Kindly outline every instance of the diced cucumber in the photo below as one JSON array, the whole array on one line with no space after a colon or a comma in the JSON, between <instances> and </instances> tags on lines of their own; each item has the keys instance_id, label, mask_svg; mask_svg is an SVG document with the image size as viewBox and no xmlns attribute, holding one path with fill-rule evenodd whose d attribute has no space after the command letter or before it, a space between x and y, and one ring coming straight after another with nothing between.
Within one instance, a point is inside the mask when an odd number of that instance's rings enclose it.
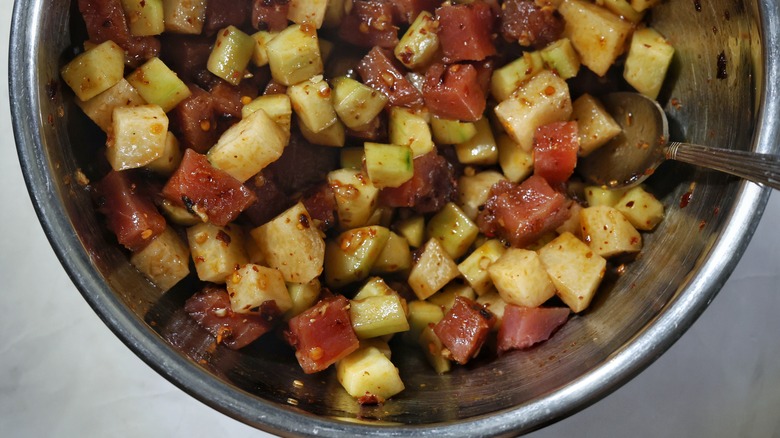
<instances>
[{"instance_id":1,"label":"diced cucumber","mask_svg":"<svg viewBox=\"0 0 780 438\"><path fill-rule=\"evenodd\" d=\"M435 238L431 238L424 246L417 262L411 269L408 279L408 283L419 299L423 300L426 299L438 291L453 279L460 275L456 264L443 248L439 240Z\"/></svg>"},{"instance_id":2,"label":"diced cucumber","mask_svg":"<svg viewBox=\"0 0 780 438\"><path fill-rule=\"evenodd\" d=\"M364 150L362 147L344 147L340 152L340 164L342 168L356 170L361 170L363 166Z\"/></svg>"},{"instance_id":3,"label":"diced cucumber","mask_svg":"<svg viewBox=\"0 0 780 438\"><path fill-rule=\"evenodd\" d=\"M350 300L350 314L351 322L356 334L359 339L367 339L405 331L409 330L409 326L401 299L397 294L380 295Z\"/></svg>"},{"instance_id":4,"label":"diced cucumber","mask_svg":"<svg viewBox=\"0 0 780 438\"><path fill-rule=\"evenodd\" d=\"M130 83L148 103L159 105L166 113L173 109L177 104L192 94L187 86L163 61L156 57L151 59L131 73L126 78Z\"/></svg>"},{"instance_id":5,"label":"diced cucumber","mask_svg":"<svg viewBox=\"0 0 780 438\"><path fill-rule=\"evenodd\" d=\"M449 202L435 215L429 221L427 227L427 234L429 238L434 238L440 241L443 248L452 259L456 259L463 255L474 241L479 233L478 227L465 214L455 203Z\"/></svg>"},{"instance_id":6,"label":"diced cucumber","mask_svg":"<svg viewBox=\"0 0 780 438\"><path fill-rule=\"evenodd\" d=\"M443 119L435 116L431 117L431 129L433 138L437 144L457 144L465 142L471 139L477 133L477 129L474 123L470 122L463 122L456 120Z\"/></svg>"},{"instance_id":7,"label":"diced cucumber","mask_svg":"<svg viewBox=\"0 0 780 438\"><path fill-rule=\"evenodd\" d=\"M121 0L122 7L125 13L130 33L135 36L144 36L159 35L165 30L163 4L162 0Z\"/></svg>"},{"instance_id":8,"label":"diced cucumber","mask_svg":"<svg viewBox=\"0 0 780 438\"><path fill-rule=\"evenodd\" d=\"M493 289L493 284L488 271L489 266L499 258L505 252L506 248L499 240L491 239L480 246L458 265L459 270L468 283L479 296L484 295Z\"/></svg>"},{"instance_id":9,"label":"diced cucumber","mask_svg":"<svg viewBox=\"0 0 780 438\"><path fill-rule=\"evenodd\" d=\"M316 29L311 24L293 24L281 32L267 44L268 61L273 79L282 84L288 86L293 85L323 73L323 66Z\"/></svg>"},{"instance_id":10,"label":"diced cucumber","mask_svg":"<svg viewBox=\"0 0 780 438\"><path fill-rule=\"evenodd\" d=\"M389 237L390 230L380 226L369 226L349 230L342 233L335 239L328 242L326 247L324 271L327 284L332 287L337 288L367 278L371 268L384 247Z\"/></svg>"},{"instance_id":11,"label":"diced cucumber","mask_svg":"<svg viewBox=\"0 0 780 438\"><path fill-rule=\"evenodd\" d=\"M254 54L257 43L255 39L235 27L231 25L217 33L217 38L207 62L207 70L217 76L234 85L238 85L243 78L247 67Z\"/></svg>"},{"instance_id":12,"label":"diced cucumber","mask_svg":"<svg viewBox=\"0 0 780 438\"><path fill-rule=\"evenodd\" d=\"M388 97L381 92L348 77L342 76L330 80L333 88L332 99L334 109L341 120L347 127L354 129L362 127L366 125L382 111L387 103Z\"/></svg>"},{"instance_id":13,"label":"diced cucumber","mask_svg":"<svg viewBox=\"0 0 780 438\"><path fill-rule=\"evenodd\" d=\"M251 36L255 41L252 57L252 61L256 66L261 67L267 65L269 61L268 58L267 45L269 41L275 37L278 34L266 31L258 31Z\"/></svg>"},{"instance_id":14,"label":"diced cucumber","mask_svg":"<svg viewBox=\"0 0 780 438\"><path fill-rule=\"evenodd\" d=\"M422 11L413 22L394 49L394 54L397 59L409 69L412 70L430 63L440 46L438 35L438 23L430 12Z\"/></svg>"},{"instance_id":15,"label":"diced cucumber","mask_svg":"<svg viewBox=\"0 0 780 438\"><path fill-rule=\"evenodd\" d=\"M180 147L179 142L173 134L169 131L166 136L164 146L161 155L156 159L145 166L147 169L164 176L170 176L178 167L182 159L183 154Z\"/></svg>"},{"instance_id":16,"label":"diced cucumber","mask_svg":"<svg viewBox=\"0 0 780 438\"><path fill-rule=\"evenodd\" d=\"M270 94L268 95L262 95L242 107L242 118L246 118L252 113L258 110L262 110L285 132L289 135L291 126L292 112L292 107L289 97L285 94Z\"/></svg>"},{"instance_id":17,"label":"diced cucumber","mask_svg":"<svg viewBox=\"0 0 780 438\"><path fill-rule=\"evenodd\" d=\"M477 132L473 137L465 142L454 145L458 159L462 164L485 165L490 165L495 164L498 160L498 150L489 121L484 117L474 123Z\"/></svg>"},{"instance_id":18,"label":"diced cucumber","mask_svg":"<svg viewBox=\"0 0 780 438\"><path fill-rule=\"evenodd\" d=\"M568 38L563 38L552 43L541 50L541 56L547 68L555 72L563 79L568 79L576 76L580 68L580 60L578 55Z\"/></svg>"},{"instance_id":19,"label":"diced cucumber","mask_svg":"<svg viewBox=\"0 0 780 438\"><path fill-rule=\"evenodd\" d=\"M416 110L395 106L390 108L389 125L389 139L390 143L398 145L406 145L410 147L414 157L426 154L435 148L432 138L431 131L429 124L421 110Z\"/></svg>"},{"instance_id":20,"label":"diced cucumber","mask_svg":"<svg viewBox=\"0 0 780 438\"><path fill-rule=\"evenodd\" d=\"M506 65L494 71L491 78L491 92L494 98L500 102L509 98L514 91L537 73L543 69L544 64L541 56L539 52L524 52L522 56Z\"/></svg>"},{"instance_id":21,"label":"diced cucumber","mask_svg":"<svg viewBox=\"0 0 780 438\"><path fill-rule=\"evenodd\" d=\"M411 149L407 146L384 144L369 142L364 143L365 158L365 162L368 175L374 186L378 188L389 187L397 187L412 178L414 171L412 155Z\"/></svg>"},{"instance_id":22,"label":"diced cucumber","mask_svg":"<svg viewBox=\"0 0 780 438\"><path fill-rule=\"evenodd\" d=\"M372 267L371 272L380 274L404 271L410 268L412 259L409 245L406 239L395 233L391 232L387 243Z\"/></svg>"},{"instance_id":23,"label":"diced cucumber","mask_svg":"<svg viewBox=\"0 0 780 438\"><path fill-rule=\"evenodd\" d=\"M165 30L172 33L189 34L201 34L205 20L205 13L207 0L163 0L164 22Z\"/></svg>"},{"instance_id":24,"label":"diced cucumber","mask_svg":"<svg viewBox=\"0 0 780 438\"><path fill-rule=\"evenodd\" d=\"M404 236L411 247L418 248L423 244L425 236L425 220L423 216L413 216L409 218L399 221L395 224L395 228L401 236Z\"/></svg>"}]
</instances>

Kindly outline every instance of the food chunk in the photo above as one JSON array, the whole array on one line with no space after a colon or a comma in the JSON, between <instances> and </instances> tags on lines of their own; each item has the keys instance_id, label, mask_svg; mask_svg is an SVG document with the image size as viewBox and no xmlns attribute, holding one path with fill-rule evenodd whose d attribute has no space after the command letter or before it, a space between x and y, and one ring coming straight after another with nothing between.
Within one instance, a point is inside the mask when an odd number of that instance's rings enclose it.
<instances>
[{"instance_id":1,"label":"food chunk","mask_svg":"<svg viewBox=\"0 0 780 438\"><path fill-rule=\"evenodd\" d=\"M489 5L481 0L477 0L468 4L461 4L445 3L440 7L436 9L436 17L439 23L438 34L442 50L447 62L451 63L462 61L480 61L497 53L491 37L494 25L493 13Z\"/></svg>"},{"instance_id":2,"label":"food chunk","mask_svg":"<svg viewBox=\"0 0 780 438\"><path fill-rule=\"evenodd\" d=\"M190 255L189 248L172 228L167 227L164 231L150 242L145 248L132 254L130 262L161 290L164 292L170 289L189 274L189 261Z\"/></svg>"},{"instance_id":3,"label":"food chunk","mask_svg":"<svg viewBox=\"0 0 780 438\"><path fill-rule=\"evenodd\" d=\"M281 272L275 269L255 264L249 263L234 271L227 282L227 288L230 299L232 310L237 313L250 313L258 309L266 302L273 302L281 313L286 312L292 308L292 301Z\"/></svg>"},{"instance_id":4,"label":"food chunk","mask_svg":"<svg viewBox=\"0 0 780 438\"><path fill-rule=\"evenodd\" d=\"M373 47L362 59L358 65L357 70L364 84L387 95L391 106L419 107L423 105L423 97L421 93L406 77L390 52L379 47Z\"/></svg>"},{"instance_id":5,"label":"food chunk","mask_svg":"<svg viewBox=\"0 0 780 438\"><path fill-rule=\"evenodd\" d=\"M244 234L238 225L228 225L221 227L208 223L201 223L187 228L187 238L199 280L215 283L225 283L228 277L248 262Z\"/></svg>"},{"instance_id":6,"label":"food chunk","mask_svg":"<svg viewBox=\"0 0 780 438\"><path fill-rule=\"evenodd\" d=\"M454 305L441 321L435 325L433 330L447 350L446 355L460 364L464 364L477 355L496 321L494 315L481 305L467 298L461 297L456 297Z\"/></svg>"},{"instance_id":7,"label":"food chunk","mask_svg":"<svg viewBox=\"0 0 780 438\"><path fill-rule=\"evenodd\" d=\"M206 286L205 288L188 299L185 303L184 309L192 319L216 338L216 342L234 350L241 349L272 329L281 314L272 302L262 306L257 312L237 314L232 310L228 293L224 288L213 286Z\"/></svg>"},{"instance_id":8,"label":"food chunk","mask_svg":"<svg viewBox=\"0 0 780 438\"><path fill-rule=\"evenodd\" d=\"M349 300L342 296L332 296L320 300L315 306L291 319L288 324L288 329L285 333L286 339L296 350L295 355L304 372L309 374L321 371L345 357L359 348L359 341L352 327L349 314Z\"/></svg>"},{"instance_id":9,"label":"food chunk","mask_svg":"<svg viewBox=\"0 0 780 438\"><path fill-rule=\"evenodd\" d=\"M362 347L339 361L336 366L337 379L349 394L356 398L368 397L380 403L404 390L404 385L400 377L398 369L394 365L378 348L371 346Z\"/></svg>"},{"instance_id":10,"label":"food chunk","mask_svg":"<svg viewBox=\"0 0 780 438\"><path fill-rule=\"evenodd\" d=\"M558 295L567 306L575 313L581 312L589 306L605 273L606 267L606 260L595 252L587 245L570 233L565 232L538 250L539 257L556 289Z\"/></svg>"},{"instance_id":11,"label":"food chunk","mask_svg":"<svg viewBox=\"0 0 780 438\"><path fill-rule=\"evenodd\" d=\"M577 122L556 122L540 126L536 131L534 138L534 173L542 177L553 186L566 182L574 172L577 162L577 158L580 147L578 127Z\"/></svg>"},{"instance_id":12,"label":"food chunk","mask_svg":"<svg viewBox=\"0 0 780 438\"><path fill-rule=\"evenodd\" d=\"M500 31L502 36L509 41L517 41L520 45L539 49L558 39L564 29L564 22L555 12L552 8L539 6L533 0L506 0L502 6Z\"/></svg>"},{"instance_id":13,"label":"food chunk","mask_svg":"<svg viewBox=\"0 0 780 438\"><path fill-rule=\"evenodd\" d=\"M504 309L501 328L498 333L498 352L502 353L510 350L527 348L550 338L553 332L566 322L570 313L568 308L560 308L525 307L509 304Z\"/></svg>"},{"instance_id":14,"label":"food chunk","mask_svg":"<svg viewBox=\"0 0 780 438\"><path fill-rule=\"evenodd\" d=\"M423 95L426 105L432 113L441 118L475 122L481 118L486 106L486 98L478 80L476 68L469 64L454 64L447 66L436 63L427 70L423 91Z\"/></svg>"},{"instance_id":15,"label":"food chunk","mask_svg":"<svg viewBox=\"0 0 780 438\"><path fill-rule=\"evenodd\" d=\"M223 226L231 222L244 210L256 200L256 196L237 180L225 172L215 168L209 163L206 157L188 148L184 154L181 164L171 177L163 189L162 194L173 203L184 207L200 216L203 220L207 220L219 226Z\"/></svg>"},{"instance_id":16,"label":"food chunk","mask_svg":"<svg viewBox=\"0 0 780 438\"><path fill-rule=\"evenodd\" d=\"M502 299L508 303L529 307L538 307L555 295L556 289L536 252L524 249L509 248L500 257L487 268L491 279Z\"/></svg>"}]
</instances>

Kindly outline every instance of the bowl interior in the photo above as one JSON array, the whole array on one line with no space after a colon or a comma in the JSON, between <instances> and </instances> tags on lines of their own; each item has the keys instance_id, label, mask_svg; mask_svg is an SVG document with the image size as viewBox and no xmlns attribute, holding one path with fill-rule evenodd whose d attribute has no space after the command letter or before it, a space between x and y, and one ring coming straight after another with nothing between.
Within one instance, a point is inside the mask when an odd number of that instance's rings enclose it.
<instances>
[{"instance_id":1,"label":"bowl interior","mask_svg":"<svg viewBox=\"0 0 780 438\"><path fill-rule=\"evenodd\" d=\"M80 36L68 19L75 10L70 1L16 1L11 52L11 96L19 152L31 195L56 252L87 300L113 331L152 367L191 394L227 414L271 432L332 435L344 433L446 435L516 433L532 429L573 412L602 397L649 364L677 339L715 295L747 244L768 195L733 178L667 162L648 183L663 199L667 214L659 229L645 236L645 246L639 259L611 272L589 310L571 319L551 340L529 350L480 360L443 376L435 375L419 353L397 344L394 353L407 390L380 407L360 407L340 387L332 370L311 376L302 374L288 346L271 336L240 352L212 346L212 338L182 313L182 303L194 290L186 282L162 295L134 269L103 226L86 191L75 182L79 168L89 175L94 149L89 122L72 103L72 96L59 81L58 69L71 55L71 42ZM665 2L652 11L650 23L670 40L677 54L660 99L669 117L673 138L717 147L746 149L771 148L756 134L762 126L765 56L759 22L767 5L739 1Z\"/></svg>"}]
</instances>

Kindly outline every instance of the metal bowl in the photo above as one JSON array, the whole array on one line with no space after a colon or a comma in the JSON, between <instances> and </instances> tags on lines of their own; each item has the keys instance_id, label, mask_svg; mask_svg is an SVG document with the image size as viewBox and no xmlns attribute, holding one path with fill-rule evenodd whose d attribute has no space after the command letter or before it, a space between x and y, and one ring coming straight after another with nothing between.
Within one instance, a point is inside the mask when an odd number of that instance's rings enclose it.
<instances>
[{"instance_id":1,"label":"metal bowl","mask_svg":"<svg viewBox=\"0 0 780 438\"><path fill-rule=\"evenodd\" d=\"M86 192L75 183L77 169L89 167L88 124L72 104L72 98L59 81L59 69L72 46L69 18L73 10L69 0L17 0L14 9L10 53L10 96L17 147L30 195L52 246L75 284L106 325L151 367L197 399L241 421L276 434L333 436L354 435L475 436L520 434L554 422L599 400L648 366L676 341L703 311L721 288L748 244L770 192L726 176L669 163L651 181L654 190L662 195L668 214L658 230L648 235L640 258L626 266L623 275L611 273L588 311L571 319L551 340L531 350L483 360L440 377L432 372L417 352L395 352L408 389L382 406L360 408L338 385L332 371L305 377L289 352L277 339L267 339L244 351L208 350L212 341L180 312L183 301L191 291L184 284L163 296L129 264L126 256L108 236ZM669 116L674 138L719 147L778 153L780 132L779 92L780 52L780 7L774 0L717 0L706 2L667 1L652 11L651 24L671 40L677 51L661 100Z\"/></svg>"}]
</instances>

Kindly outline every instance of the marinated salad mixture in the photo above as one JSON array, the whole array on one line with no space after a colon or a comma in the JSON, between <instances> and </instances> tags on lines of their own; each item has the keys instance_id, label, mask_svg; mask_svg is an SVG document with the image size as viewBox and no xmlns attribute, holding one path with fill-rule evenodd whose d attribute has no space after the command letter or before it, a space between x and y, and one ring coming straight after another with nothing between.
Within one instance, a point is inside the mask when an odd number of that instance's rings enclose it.
<instances>
[{"instance_id":1,"label":"marinated salad mixture","mask_svg":"<svg viewBox=\"0 0 780 438\"><path fill-rule=\"evenodd\" d=\"M106 134L92 188L96 205L118 242L128 250L131 263L164 293L191 274L201 281L185 304L185 312L226 348L239 349L270 332L284 335L305 374L333 367L345 390L363 404L380 403L405 389L387 341L416 344L438 374L474 359L492 337L499 355L547 340L571 315L587 310L610 263L619 263L642 250L642 231L652 231L664 216L664 206L644 187L616 190L585 186L574 173L577 161L621 133L620 127L597 99L604 91L632 89L656 98L675 50L643 19L657 0L346 0L77 0L88 38L60 72L82 110Z\"/></svg>"}]
</instances>

